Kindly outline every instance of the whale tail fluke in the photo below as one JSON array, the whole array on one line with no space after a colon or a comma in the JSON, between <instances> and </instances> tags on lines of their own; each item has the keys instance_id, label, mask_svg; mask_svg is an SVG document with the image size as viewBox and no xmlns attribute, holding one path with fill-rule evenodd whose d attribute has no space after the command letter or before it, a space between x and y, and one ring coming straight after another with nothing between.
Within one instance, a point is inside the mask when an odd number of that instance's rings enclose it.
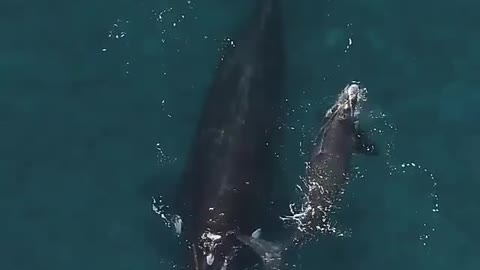
<instances>
[{"instance_id":1,"label":"whale tail fluke","mask_svg":"<svg viewBox=\"0 0 480 270\"><path fill-rule=\"evenodd\" d=\"M264 240L258 237L260 235L255 233L251 236L239 235L236 236L239 241L246 245L250 247L263 259L264 269L269 270L280 270L282 263L282 246L279 244Z\"/></svg>"}]
</instances>

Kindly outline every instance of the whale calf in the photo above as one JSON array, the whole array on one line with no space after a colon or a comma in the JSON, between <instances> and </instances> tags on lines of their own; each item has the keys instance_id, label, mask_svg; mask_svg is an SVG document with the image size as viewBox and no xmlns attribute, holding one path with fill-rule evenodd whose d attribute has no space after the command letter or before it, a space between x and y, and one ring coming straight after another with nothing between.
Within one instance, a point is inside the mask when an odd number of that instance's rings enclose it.
<instances>
[{"instance_id":1,"label":"whale calf","mask_svg":"<svg viewBox=\"0 0 480 270\"><path fill-rule=\"evenodd\" d=\"M258 239L263 222L273 178L272 174L274 158L272 146L276 127L275 123L279 116L279 108L282 98L282 82L285 57L284 53L281 3L277 0L262 0L257 2L258 7L254 22L250 25L245 33L226 54L219 66L212 85L209 91L193 142L191 153L184 175L184 182L179 199L183 224L181 234L186 237L188 245L187 269L206 270L219 270L242 269L260 258L235 236L240 235L250 235ZM271 245L259 252L262 259L266 253L271 256L276 254L275 246ZM269 268L267 261L265 267Z\"/></svg>"},{"instance_id":2,"label":"whale calf","mask_svg":"<svg viewBox=\"0 0 480 270\"><path fill-rule=\"evenodd\" d=\"M341 91L335 103L325 114L324 122L315 141L310 158L306 166L304 182L306 188L302 190L301 207L301 212L281 219L285 220L294 221L298 226L291 236L280 244L273 245L269 242L254 236L239 235L237 238L260 254L266 250L275 251L264 256L264 261L268 261L273 269L285 269L284 258L287 253L296 252L299 248L313 240L328 224L329 215L343 190L350 180L350 170L352 155L356 153L361 153L367 155L378 155L378 150L376 146L366 135L359 125L359 120L362 104L366 99L366 89L361 87L358 82L352 82Z\"/></svg>"},{"instance_id":3,"label":"whale calf","mask_svg":"<svg viewBox=\"0 0 480 270\"><path fill-rule=\"evenodd\" d=\"M360 82L352 82L341 91L335 103L326 113L323 124L316 139L310 158L306 166L306 173L304 181L306 188L303 192L302 206L303 212L296 217L299 224L299 229L295 234L293 241L296 245L303 245L315 237L318 231L325 228L330 213L334 208L339 196L343 191L351 178L350 171L352 155L356 153L361 153L367 155L378 155L378 150L376 146L366 135L359 125L359 116L361 112L362 103L366 100L366 89L361 87Z\"/></svg>"}]
</instances>

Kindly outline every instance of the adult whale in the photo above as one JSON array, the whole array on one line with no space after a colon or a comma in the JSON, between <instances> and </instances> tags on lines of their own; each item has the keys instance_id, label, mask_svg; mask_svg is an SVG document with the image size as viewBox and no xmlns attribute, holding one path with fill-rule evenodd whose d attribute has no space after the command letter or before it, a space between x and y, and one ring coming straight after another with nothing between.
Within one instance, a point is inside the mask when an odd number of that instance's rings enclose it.
<instances>
[{"instance_id":1,"label":"adult whale","mask_svg":"<svg viewBox=\"0 0 480 270\"><path fill-rule=\"evenodd\" d=\"M227 53L219 65L216 76L209 92L193 143L193 147L184 176L184 184L180 199L184 210L182 216L185 231L181 233L187 237L188 249L188 269L242 269L251 263L258 262L259 258L234 236L249 234L258 235L258 228L262 227L269 193L271 186L274 155L272 147L279 112L284 64L284 48L281 4L279 0L259 0L257 13L253 22L244 34ZM262 251L271 254L271 249Z\"/></svg>"}]
</instances>

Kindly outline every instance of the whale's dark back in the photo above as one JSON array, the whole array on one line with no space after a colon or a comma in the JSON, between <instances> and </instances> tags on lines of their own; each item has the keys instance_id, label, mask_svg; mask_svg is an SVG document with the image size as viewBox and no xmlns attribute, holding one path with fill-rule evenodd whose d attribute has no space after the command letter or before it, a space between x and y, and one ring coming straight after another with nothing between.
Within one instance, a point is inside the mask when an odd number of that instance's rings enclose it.
<instances>
[{"instance_id":1,"label":"whale's dark back","mask_svg":"<svg viewBox=\"0 0 480 270\"><path fill-rule=\"evenodd\" d=\"M316 166L321 168L325 175L329 180L326 184L331 185L330 189L332 194L335 193L337 188L340 189L346 180L344 180L350 169L350 163L352 155L354 151L355 133L355 125L352 118L343 119L339 119L334 115L321 130L322 133L317 140L316 146L313 151L311 158L311 166L314 171Z\"/></svg>"},{"instance_id":2,"label":"whale's dark back","mask_svg":"<svg viewBox=\"0 0 480 270\"><path fill-rule=\"evenodd\" d=\"M280 4L277 0L259 1L261 6L253 24L242 38L238 40L220 64L214 81L210 89L193 144L192 152L186 169L185 180L181 202L189 214L184 219L187 238L195 245L204 245L201 235L208 231L222 237L219 243L211 253L214 258L212 267L205 266L204 250L197 250L199 269L220 269L220 264L229 253L232 246L239 244L230 233L234 231L246 234L250 234L261 225L266 203L273 178L271 174L274 157L272 149L280 105L284 63L284 53Z\"/></svg>"}]
</instances>

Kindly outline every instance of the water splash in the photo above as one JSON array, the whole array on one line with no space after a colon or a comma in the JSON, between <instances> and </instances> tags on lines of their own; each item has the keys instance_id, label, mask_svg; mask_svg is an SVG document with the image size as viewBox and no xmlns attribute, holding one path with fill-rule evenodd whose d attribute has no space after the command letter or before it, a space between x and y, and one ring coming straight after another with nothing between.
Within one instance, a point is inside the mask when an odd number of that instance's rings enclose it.
<instances>
[{"instance_id":1,"label":"water splash","mask_svg":"<svg viewBox=\"0 0 480 270\"><path fill-rule=\"evenodd\" d=\"M108 38L115 39L121 39L126 37L127 35L127 33L125 29L127 24L128 24L131 22L128 20L117 19L115 23L113 23L111 30L108 31Z\"/></svg>"},{"instance_id":2,"label":"water splash","mask_svg":"<svg viewBox=\"0 0 480 270\"><path fill-rule=\"evenodd\" d=\"M307 216L311 214L315 210L312 206L311 202L307 198L305 202L300 204L290 203L289 206L290 215L280 216L280 219L285 222L286 226L294 226L301 233L311 234L307 231L312 230L311 225L305 222ZM313 230L314 231L310 237L315 237L316 233L333 235L337 237L350 237L352 233L349 228L343 228L339 225L337 221L330 216L336 212L334 211L340 209L334 204L332 204L327 207L318 210L324 212L321 225L317 225Z\"/></svg>"},{"instance_id":3,"label":"water splash","mask_svg":"<svg viewBox=\"0 0 480 270\"><path fill-rule=\"evenodd\" d=\"M171 260L167 260L162 258L160 261L160 269L181 269L179 265L180 264L178 264Z\"/></svg>"},{"instance_id":4,"label":"water splash","mask_svg":"<svg viewBox=\"0 0 480 270\"><path fill-rule=\"evenodd\" d=\"M177 159L178 158L169 156L161 145L160 143L156 143L156 156L157 164L158 164L162 166L166 165L170 165L177 161Z\"/></svg>"},{"instance_id":5,"label":"water splash","mask_svg":"<svg viewBox=\"0 0 480 270\"><path fill-rule=\"evenodd\" d=\"M178 237L180 235L182 231L183 221L179 215L175 214L174 214L170 211L170 207L163 202L163 200L162 196L157 197L159 198L152 197L152 208L153 212L160 216L166 227L174 230Z\"/></svg>"},{"instance_id":6,"label":"water splash","mask_svg":"<svg viewBox=\"0 0 480 270\"><path fill-rule=\"evenodd\" d=\"M112 25L110 29L107 33L107 36L110 41L110 45L102 48L101 51L106 54L109 55L110 50L108 49L113 49L114 52L116 48L122 48L129 52L129 42L128 38L131 27L131 21L127 19L123 19L117 18ZM124 70L124 74L127 75L130 73L130 69L131 61L129 56L122 55L123 61L122 65Z\"/></svg>"},{"instance_id":7,"label":"water splash","mask_svg":"<svg viewBox=\"0 0 480 270\"><path fill-rule=\"evenodd\" d=\"M422 246L427 246L431 238L435 232L437 227L436 220L437 215L440 211L440 198L438 194L438 183L434 173L417 162L404 162L397 166L390 164L390 175L393 176L398 175L402 180L406 180L409 172L413 172L416 177L417 178L421 177L429 182L430 188L430 192L424 196L430 201L430 206L429 208L431 220L424 222L421 226L422 233L418 236ZM428 215L428 213L423 213L419 210L415 210L423 214L424 215Z\"/></svg>"},{"instance_id":8,"label":"water splash","mask_svg":"<svg viewBox=\"0 0 480 270\"><path fill-rule=\"evenodd\" d=\"M426 216L432 217L427 221L426 219L420 226L422 231L418 237L422 246L427 246L432 237L433 234L436 230L437 215L440 211L440 198L438 194L438 183L437 178L432 170L424 166L418 161L397 161L395 157L395 148L394 137L398 132L398 128L389 121L387 116L383 113L378 113L370 112L370 118L373 119L381 120L382 124L378 128L374 128L370 131L387 138L384 149L386 155L385 164L390 178L395 177L395 180L405 181L405 185L410 178L421 179L428 182L419 183L415 182L413 185L417 187L422 184L427 184L429 187L429 192L425 194L425 198L429 201L430 206L429 209L430 213L422 213ZM418 208L415 212L421 212Z\"/></svg>"}]
</instances>

